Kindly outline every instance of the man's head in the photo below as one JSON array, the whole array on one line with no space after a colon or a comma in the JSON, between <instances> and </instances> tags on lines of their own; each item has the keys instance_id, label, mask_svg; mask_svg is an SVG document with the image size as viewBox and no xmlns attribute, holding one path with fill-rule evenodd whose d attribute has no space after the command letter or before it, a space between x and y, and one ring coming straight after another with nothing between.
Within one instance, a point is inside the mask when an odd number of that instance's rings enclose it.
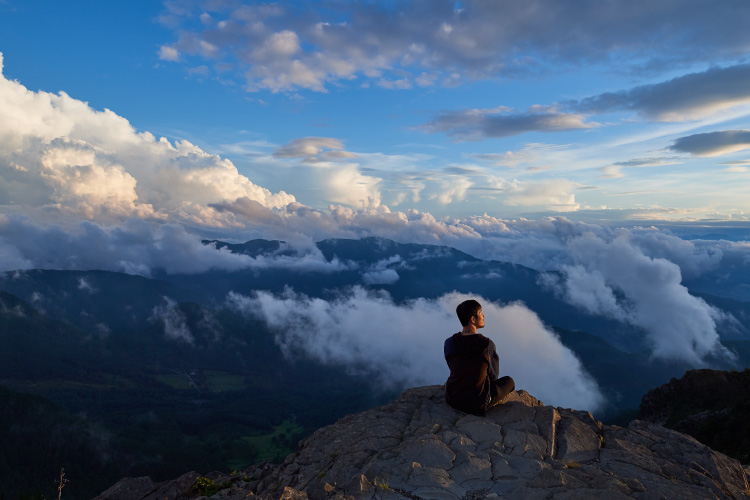
<instances>
[{"instance_id":1,"label":"man's head","mask_svg":"<svg viewBox=\"0 0 750 500\"><path fill-rule=\"evenodd\" d=\"M484 318L482 314L482 307L478 301L472 299L462 302L457 306L456 311L459 320L464 327L472 323L472 319L473 317L476 327L480 328L484 326Z\"/></svg>"}]
</instances>

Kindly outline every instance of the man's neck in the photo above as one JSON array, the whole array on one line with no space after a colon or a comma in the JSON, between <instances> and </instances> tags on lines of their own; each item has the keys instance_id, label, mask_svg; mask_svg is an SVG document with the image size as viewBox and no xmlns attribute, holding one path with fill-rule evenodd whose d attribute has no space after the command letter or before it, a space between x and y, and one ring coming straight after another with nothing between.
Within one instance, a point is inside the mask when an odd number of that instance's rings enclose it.
<instances>
[{"instance_id":1,"label":"man's neck","mask_svg":"<svg viewBox=\"0 0 750 500\"><path fill-rule=\"evenodd\" d=\"M468 326L463 327L463 329L460 333L465 336L477 334L477 330L475 326L471 325L466 325Z\"/></svg>"}]
</instances>

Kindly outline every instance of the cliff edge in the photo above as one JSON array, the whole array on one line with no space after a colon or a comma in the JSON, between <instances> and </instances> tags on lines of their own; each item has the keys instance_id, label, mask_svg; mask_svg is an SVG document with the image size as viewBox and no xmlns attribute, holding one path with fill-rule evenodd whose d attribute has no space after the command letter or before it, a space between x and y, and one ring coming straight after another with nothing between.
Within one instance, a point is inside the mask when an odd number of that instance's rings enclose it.
<instances>
[{"instance_id":1,"label":"cliff edge","mask_svg":"<svg viewBox=\"0 0 750 500\"><path fill-rule=\"evenodd\" d=\"M603 425L588 412L546 406L524 391L510 393L504 404L492 408L484 418L464 414L447 406L440 385L407 389L399 399L387 405L344 418L301 441L299 451L288 456L282 465L263 464L232 474L209 473L196 488L199 474L194 471L172 481L155 484L148 477L123 479L95 500L177 500L211 495L213 499L267 498L298 499L496 499L500 498L563 499L750 498L747 472L739 462L709 448L691 437L646 421L632 421L628 428Z\"/></svg>"}]
</instances>

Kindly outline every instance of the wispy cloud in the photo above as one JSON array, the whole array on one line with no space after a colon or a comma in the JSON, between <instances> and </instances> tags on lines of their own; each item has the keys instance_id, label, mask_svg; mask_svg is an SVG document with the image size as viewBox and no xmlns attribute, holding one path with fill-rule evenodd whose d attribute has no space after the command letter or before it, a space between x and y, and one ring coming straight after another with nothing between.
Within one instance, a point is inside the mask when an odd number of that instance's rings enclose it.
<instances>
[{"instance_id":1,"label":"wispy cloud","mask_svg":"<svg viewBox=\"0 0 750 500\"><path fill-rule=\"evenodd\" d=\"M530 132L554 132L592 128L599 124L592 122L585 122L584 115L563 113L547 107L539 107L520 113L504 107L490 109L473 109L458 111L447 111L438 115L432 120L420 126L421 130L432 133L439 132L446 133L456 140L461 141L476 141L489 138L495 138L512 136Z\"/></svg>"}]
</instances>

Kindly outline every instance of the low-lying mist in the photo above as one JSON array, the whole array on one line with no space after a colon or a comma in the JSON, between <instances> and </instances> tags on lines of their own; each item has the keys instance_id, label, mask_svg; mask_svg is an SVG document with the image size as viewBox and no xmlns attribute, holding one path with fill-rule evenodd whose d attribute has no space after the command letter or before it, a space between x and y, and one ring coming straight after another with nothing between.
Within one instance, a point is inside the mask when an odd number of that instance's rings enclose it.
<instances>
[{"instance_id":1,"label":"low-lying mist","mask_svg":"<svg viewBox=\"0 0 750 500\"><path fill-rule=\"evenodd\" d=\"M385 292L370 292L361 287L353 287L332 300L310 297L287 290L282 296L260 291L248 296L232 293L226 298L230 307L263 320L274 332L276 341L286 356L306 356L324 363L344 365L354 372L372 375L373 382L388 388L444 383L449 373L443 354L443 341L461 328L454 310L457 304L469 298L476 298L482 303L487 326L480 332L495 342L500 359L500 375L512 375L518 389L525 389L548 404L592 410L599 408L604 402L596 382L586 373L577 357L541 322L537 315L522 304L496 304L482 298L458 293L446 294L435 300L420 299L397 304Z\"/></svg>"}]
</instances>

